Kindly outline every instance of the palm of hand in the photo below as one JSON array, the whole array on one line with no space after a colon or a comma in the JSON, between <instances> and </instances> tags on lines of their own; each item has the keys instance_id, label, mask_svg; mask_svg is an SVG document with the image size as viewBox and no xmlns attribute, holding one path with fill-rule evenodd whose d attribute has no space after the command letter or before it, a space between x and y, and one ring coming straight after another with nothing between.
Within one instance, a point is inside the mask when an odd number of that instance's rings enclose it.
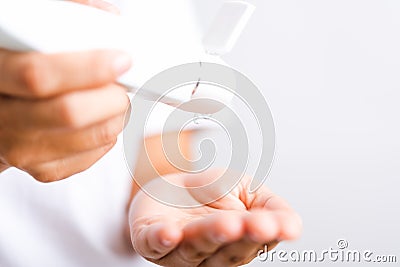
<instances>
[{"instance_id":1,"label":"palm of hand","mask_svg":"<svg viewBox=\"0 0 400 267\"><path fill-rule=\"evenodd\" d=\"M235 188L222 198L208 204L194 208L179 208L165 205L142 192L138 193L133 202L130 211L131 235L134 248L141 255L150 261L165 266L238 266L249 262L255 258L259 249L263 248L266 243L270 250L277 245L278 241L294 239L298 237L301 231L301 220L285 201L271 192L265 187L260 188L257 192L249 194L248 189L249 179L245 178ZM200 204L204 202L203 195L210 195L214 192L197 192L187 188L188 195ZM187 177L183 175L173 175L168 177L177 184L187 185ZM210 172L207 174L201 173L202 180L198 179L195 181L206 181L215 174ZM152 181L153 185L157 187L157 181ZM171 197L182 198L176 195Z\"/></svg>"}]
</instances>

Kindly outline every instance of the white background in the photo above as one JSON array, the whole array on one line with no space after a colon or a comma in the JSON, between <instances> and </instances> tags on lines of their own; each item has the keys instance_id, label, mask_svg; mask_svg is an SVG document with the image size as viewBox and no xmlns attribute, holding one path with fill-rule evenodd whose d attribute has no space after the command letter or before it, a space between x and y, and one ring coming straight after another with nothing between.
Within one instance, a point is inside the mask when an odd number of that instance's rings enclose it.
<instances>
[{"instance_id":1,"label":"white background","mask_svg":"<svg viewBox=\"0 0 400 267\"><path fill-rule=\"evenodd\" d=\"M396 255L400 261L400 217L399 213L400 161L400 104L400 1L376 0L305 0L301 1L287 0L253 0L257 10L237 45L230 55L225 57L226 61L247 75L259 86L269 103L274 115L277 131L277 156L266 185L286 198L301 215L304 222L304 233L299 241L282 244L277 248L289 251L293 249L322 251L331 247L336 249L338 239L347 239L350 249L369 250L382 255ZM197 7L205 28L222 1L210 0L196 0ZM271 266L271 263L254 262L251 266ZM295 266L308 266L307 263L296 263ZM340 266L344 263L335 263Z\"/></svg>"}]
</instances>

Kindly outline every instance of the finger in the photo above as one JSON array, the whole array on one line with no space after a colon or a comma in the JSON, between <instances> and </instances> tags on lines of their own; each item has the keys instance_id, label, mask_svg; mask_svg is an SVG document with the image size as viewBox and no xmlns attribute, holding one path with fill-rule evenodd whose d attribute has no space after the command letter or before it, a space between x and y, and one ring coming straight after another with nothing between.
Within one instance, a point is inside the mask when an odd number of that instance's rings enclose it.
<instances>
[{"instance_id":1,"label":"finger","mask_svg":"<svg viewBox=\"0 0 400 267\"><path fill-rule=\"evenodd\" d=\"M263 205L263 207L268 209L271 210L286 210L291 209L290 205L281 197L275 195L271 195L265 202Z\"/></svg>"},{"instance_id":2,"label":"finger","mask_svg":"<svg viewBox=\"0 0 400 267\"><path fill-rule=\"evenodd\" d=\"M278 223L280 226L280 228L278 240L294 240L299 238L301 234L302 230L302 221L299 215L296 213L292 211L277 211L276 210L275 215L277 217Z\"/></svg>"},{"instance_id":3,"label":"finger","mask_svg":"<svg viewBox=\"0 0 400 267\"><path fill-rule=\"evenodd\" d=\"M111 150L115 143L112 143L97 149L90 151L78 154L71 157L51 162L46 163L33 167L29 169L25 170L27 172L37 180L45 183L57 181L65 179L73 175L86 170L94 164L107 153Z\"/></svg>"},{"instance_id":4,"label":"finger","mask_svg":"<svg viewBox=\"0 0 400 267\"><path fill-rule=\"evenodd\" d=\"M243 220L241 214L233 212L231 213L225 212L200 219L187 225L184 229L184 238L178 248L164 258L159 262L162 264L169 263L173 261L177 261L185 265L198 265L205 259L214 253L223 245L240 239L244 235L243 226Z\"/></svg>"},{"instance_id":5,"label":"finger","mask_svg":"<svg viewBox=\"0 0 400 267\"><path fill-rule=\"evenodd\" d=\"M265 243L272 244L267 248L271 249L276 246L277 242L276 240L288 240L297 238L301 232L301 228L298 222L295 214L289 211L285 211L279 210L275 211L257 210L252 210L251 213L246 215L244 219L247 237L239 242L228 245L206 260L199 266L235 266L248 263L256 256L257 249L260 245Z\"/></svg>"},{"instance_id":6,"label":"finger","mask_svg":"<svg viewBox=\"0 0 400 267\"><path fill-rule=\"evenodd\" d=\"M241 200L237 190L232 190L232 180L231 178L234 173L228 170L216 169L209 169L201 173L185 174L184 185L193 198L197 201L201 203L217 209L224 209L225 206L232 210L239 210L246 211L246 207ZM226 193L230 191L230 195ZM230 179L230 182L226 181Z\"/></svg>"},{"instance_id":7,"label":"finger","mask_svg":"<svg viewBox=\"0 0 400 267\"><path fill-rule=\"evenodd\" d=\"M287 202L286 200L281 197L274 194L268 187L262 186L256 192L252 193L247 193L243 200L245 204L248 209L261 208L271 210L292 210L291 206ZM248 189L249 182L244 186Z\"/></svg>"},{"instance_id":8,"label":"finger","mask_svg":"<svg viewBox=\"0 0 400 267\"><path fill-rule=\"evenodd\" d=\"M133 227L132 237L132 241L134 249L138 253L142 256L150 260L157 260L163 257L170 252L178 245L181 240L183 236L182 230L175 224L167 219L165 219L161 222L156 222L149 225L145 224L134 224L137 225Z\"/></svg>"},{"instance_id":9,"label":"finger","mask_svg":"<svg viewBox=\"0 0 400 267\"><path fill-rule=\"evenodd\" d=\"M281 224L282 224L281 219L285 219L277 216L274 212L262 210L253 210L244 216L244 227L246 234L245 238L239 241L229 245L223 248L214 255L203 262L201 266L236 266L250 262L256 255L260 244L266 244L276 245L276 240L280 238Z\"/></svg>"},{"instance_id":10,"label":"finger","mask_svg":"<svg viewBox=\"0 0 400 267\"><path fill-rule=\"evenodd\" d=\"M43 98L61 94L67 92L77 90L92 88L96 88L115 81L117 77L127 70L131 64L131 59L127 54L119 51L98 50L92 51L77 52L54 54L44 54L35 52L27 53L11 52L0 48L0 93L13 96L19 96L29 98Z\"/></svg>"},{"instance_id":11,"label":"finger","mask_svg":"<svg viewBox=\"0 0 400 267\"><path fill-rule=\"evenodd\" d=\"M271 242L275 240L292 240L296 239L300 236L302 229L302 223L300 218L294 211L290 210L277 210L273 211L257 209L255 210L253 209L249 215L245 217L246 229L249 235L252 240L260 243L264 243Z\"/></svg>"},{"instance_id":12,"label":"finger","mask_svg":"<svg viewBox=\"0 0 400 267\"><path fill-rule=\"evenodd\" d=\"M282 224L281 218L278 218L276 214L272 212L263 210L253 210L245 216L244 220L246 232L250 239L258 243L266 243L271 242L278 239L279 237Z\"/></svg>"},{"instance_id":13,"label":"finger","mask_svg":"<svg viewBox=\"0 0 400 267\"><path fill-rule=\"evenodd\" d=\"M74 2L90 6L97 8L116 14L120 14L120 13L119 9L115 6L107 2L100 0L72 0L72 2Z\"/></svg>"},{"instance_id":14,"label":"finger","mask_svg":"<svg viewBox=\"0 0 400 267\"><path fill-rule=\"evenodd\" d=\"M254 201L253 210L255 205L256 209L261 206L263 211L271 211L276 218L277 223L280 227L278 240L292 240L297 239L301 235L302 229L302 222L301 218L291 207L284 199L271 193L267 198L261 198L257 201Z\"/></svg>"},{"instance_id":15,"label":"finger","mask_svg":"<svg viewBox=\"0 0 400 267\"><path fill-rule=\"evenodd\" d=\"M283 240L291 240L296 239L300 236L302 229L302 222L301 218L291 207L284 199L272 193L269 189L265 187L261 187L258 191L245 198L246 206L250 209L252 214L256 213L257 211L268 212L276 218L275 220L280 230L278 239ZM269 223L273 222L270 219Z\"/></svg>"},{"instance_id":16,"label":"finger","mask_svg":"<svg viewBox=\"0 0 400 267\"><path fill-rule=\"evenodd\" d=\"M47 145L45 149L51 154L55 155L55 157L62 158L69 155L95 149L114 142L116 141L118 136L122 131L124 127L125 114L123 113L101 123L76 131L70 132L65 134L61 132L54 136L50 135L47 139Z\"/></svg>"},{"instance_id":17,"label":"finger","mask_svg":"<svg viewBox=\"0 0 400 267\"><path fill-rule=\"evenodd\" d=\"M3 121L2 122L8 129L12 128L19 129L45 129L52 128L75 129L87 127L113 117L126 111L129 106L129 100L124 89L117 85L111 84L95 90L88 90L76 92L50 99L42 100L13 99L0 97L0 104L2 108L0 111L0 115ZM8 114L15 114L13 117Z\"/></svg>"},{"instance_id":18,"label":"finger","mask_svg":"<svg viewBox=\"0 0 400 267\"><path fill-rule=\"evenodd\" d=\"M123 130L124 124L124 114L122 114L97 125L81 130L65 133L65 131L49 132L51 131L41 131L43 132L41 136L34 136L32 133L31 138L21 136L20 140L14 140L11 142L18 142L12 146L12 150L6 151L4 153L4 157L10 165L23 168L26 166L37 165L44 162L54 161L60 159L69 157L75 154L96 149L115 142L119 133ZM31 154L33 150L35 153Z\"/></svg>"}]
</instances>

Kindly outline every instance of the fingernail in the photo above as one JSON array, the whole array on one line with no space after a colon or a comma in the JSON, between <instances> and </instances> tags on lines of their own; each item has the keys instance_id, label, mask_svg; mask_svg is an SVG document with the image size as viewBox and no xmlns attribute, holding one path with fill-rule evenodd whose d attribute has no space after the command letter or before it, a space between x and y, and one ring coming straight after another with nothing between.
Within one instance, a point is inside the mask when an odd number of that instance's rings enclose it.
<instances>
[{"instance_id":1,"label":"fingernail","mask_svg":"<svg viewBox=\"0 0 400 267\"><path fill-rule=\"evenodd\" d=\"M132 62L131 59L130 55L126 53L118 53L118 55L114 58L113 65L114 72L119 76L125 72L130 68Z\"/></svg>"}]
</instances>

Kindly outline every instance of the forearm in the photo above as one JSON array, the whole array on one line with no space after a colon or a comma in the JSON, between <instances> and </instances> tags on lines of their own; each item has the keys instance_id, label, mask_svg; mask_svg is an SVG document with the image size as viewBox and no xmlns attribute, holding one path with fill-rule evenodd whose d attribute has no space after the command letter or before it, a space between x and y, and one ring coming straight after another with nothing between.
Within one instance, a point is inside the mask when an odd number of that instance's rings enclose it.
<instances>
[{"instance_id":1,"label":"forearm","mask_svg":"<svg viewBox=\"0 0 400 267\"><path fill-rule=\"evenodd\" d=\"M136 180L141 181L141 186L156 178L168 174L177 173L181 171L169 162L173 162L186 169L190 169L191 167L189 161L181 162L182 156L187 159L191 156L191 151L190 146L193 133L190 131L180 133L179 138L179 145L180 151L169 151L167 159L163 150L161 135L156 135L148 137L144 140L144 143L140 150L139 156L135 166L137 166L134 172L134 179L129 203L140 189L140 185L137 184ZM176 133L172 133L168 134L164 134L163 138L165 143L176 142Z\"/></svg>"}]
</instances>

